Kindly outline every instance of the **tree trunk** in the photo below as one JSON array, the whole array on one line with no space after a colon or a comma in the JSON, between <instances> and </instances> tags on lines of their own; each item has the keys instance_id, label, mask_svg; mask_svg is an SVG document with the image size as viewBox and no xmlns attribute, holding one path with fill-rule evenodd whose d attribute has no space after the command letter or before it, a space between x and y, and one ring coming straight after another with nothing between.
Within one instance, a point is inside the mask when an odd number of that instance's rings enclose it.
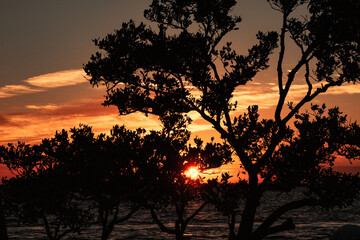
<instances>
[{"instance_id":1,"label":"tree trunk","mask_svg":"<svg viewBox=\"0 0 360 240\"><path fill-rule=\"evenodd\" d=\"M184 238L183 234L185 233L183 232L180 231L176 232L176 240L183 240Z\"/></svg>"},{"instance_id":2,"label":"tree trunk","mask_svg":"<svg viewBox=\"0 0 360 240\"><path fill-rule=\"evenodd\" d=\"M235 231L230 231L229 236L228 240L229 239L230 240L237 240L236 236L234 232Z\"/></svg>"},{"instance_id":3,"label":"tree trunk","mask_svg":"<svg viewBox=\"0 0 360 240\"><path fill-rule=\"evenodd\" d=\"M0 208L0 239L3 240L8 240L7 228L6 223L4 208L4 207L1 203Z\"/></svg>"},{"instance_id":4,"label":"tree trunk","mask_svg":"<svg viewBox=\"0 0 360 240\"><path fill-rule=\"evenodd\" d=\"M101 237L101 240L107 240L109 237L113 229L113 226L110 226L104 229L104 227L102 233Z\"/></svg>"},{"instance_id":5,"label":"tree trunk","mask_svg":"<svg viewBox=\"0 0 360 240\"><path fill-rule=\"evenodd\" d=\"M256 211L259 204L259 196L257 182L258 184L258 179L256 174L249 172L249 191L246 203L243 212L239 228L237 235L237 239L240 240L251 240L252 236L253 228L253 223L254 225Z\"/></svg>"},{"instance_id":6,"label":"tree trunk","mask_svg":"<svg viewBox=\"0 0 360 240\"><path fill-rule=\"evenodd\" d=\"M52 235L50 227L46 216L44 215L46 214L43 214L43 218L42 216L44 226L46 231L47 237L50 239L48 240L52 240L54 239Z\"/></svg>"},{"instance_id":7,"label":"tree trunk","mask_svg":"<svg viewBox=\"0 0 360 240\"><path fill-rule=\"evenodd\" d=\"M251 238L253 227L255 217L255 213L257 205L258 204L249 200L254 198L250 198L246 203L245 209L244 209L243 213L242 218L237 236L237 239L240 240L251 240Z\"/></svg>"},{"instance_id":8,"label":"tree trunk","mask_svg":"<svg viewBox=\"0 0 360 240\"><path fill-rule=\"evenodd\" d=\"M104 218L104 216L101 216L102 222L102 231L101 240L107 240L111 234L113 230L116 220L116 215L110 222L109 219L109 215L107 212Z\"/></svg>"},{"instance_id":9,"label":"tree trunk","mask_svg":"<svg viewBox=\"0 0 360 240\"><path fill-rule=\"evenodd\" d=\"M235 228L236 220L235 213L233 212L230 217L230 219L228 223L229 227L229 238L227 239L232 240L236 240Z\"/></svg>"}]
</instances>

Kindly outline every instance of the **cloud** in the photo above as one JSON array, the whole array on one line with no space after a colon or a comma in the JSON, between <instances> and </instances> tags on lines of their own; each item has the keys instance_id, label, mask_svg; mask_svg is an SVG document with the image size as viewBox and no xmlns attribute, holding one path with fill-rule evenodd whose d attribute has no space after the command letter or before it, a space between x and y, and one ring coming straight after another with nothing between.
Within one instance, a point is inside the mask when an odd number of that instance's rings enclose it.
<instances>
[{"instance_id":1,"label":"cloud","mask_svg":"<svg viewBox=\"0 0 360 240\"><path fill-rule=\"evenodd\" d=\"M31 85L44 88L53 88L67 86L74 85L87 82L87 81L84 76L85 76L85 72L81 69L73 69L71 70L61 71L53 73L46 74L30 78L23 81Z\"/></svg>"},{"instance_id":2,"label":"cloud","mask_svg":"<svg viewBox=\"0 0 360 240\"><path fill-rule=\"evenodd\" d=\"M360 85L350 84L344 84L344 85L333 87L331 89L331 87L327 90L326 94L336 95L347 94L360 94ZM298 97L302 96L307 93L308 87L306 84L295 85L291 86L291 91L295 92L297 96ZM313 84L313 93L317 88L321 88L321 83L316 83L318 84ZM274 87L270 89L275 92L276 91L279 89L276 87Z\"/></svg>"},{"instance_id":3,"label":"cloud","mask_svg":"<svg viewBox=\"0 0 360 240\"><path fill-rule=\"evenodd\" d=\"M0 126L7 125L11 124L11 122L8 117L4 114L1 114L0 112Z\"/></svg>"},{"instance_id":4,"label":"cloud","mask_svg":"<svg viewBox=\"0 0 360 240\"><path fill-rule=\"evenodd\" d=\"M11 97L17 95L32 93L40 92L44 90L40 89L36 89L29 86L23 85L5 85L5 86L0 88L0 98L6 98Z\"/></svg>"},{"instance_id":5,"label":"cloud","mask_svg":"<svg viewBox=\"0 0 360 240\"><path fill-rule=\"evenodd\" d=\"M98 133L103 132L108 132L116 124L125 124L127 128L134 129L139 127L158 130L162 127L155 116L146 117L142 114L132 114L128 116L118 116L118 111L115 106L109 107L105 107L101 105L103 98L100 96L85 98L77 95L76 98L64 104L56 104L56 102L52 102L41 104L33 104L31 101L27 102L24 110L16 112L9 112L0 114L1 135L0 144L4 144L8 142L24 141L37 142L43 138L53 136L56 130L67 129L76 126L80 123L87 124L94 127L94 131ZM246 86L240 87L234 94L233 101L238 101L238 109L232 115L242 114L249 105L259 105L260 110L269 110L275 107L277 103L279 95L277 87L271 84L264 84L250 83ZM212 125L203 120L197 113L192 112L188 114L194 121L189 127L193 134L214 134ZM0 89L0 94L8 96L18 94L22 94L46 90L47 88L34 89L29 86L21 85L8 85ZM331 95L350 94L360 94L360 86L350 84L330 89L327 94ZM307 88L306 84L292 85L287 101L298 101L306 94ZM79 77L79 83L84 80L80 73L82 70L63 71L68 72ZM36 86L45 85L46 79L37 83L31 81L27 82L37 84ZM49 84L51 86L62 86L66 83ZM67 84L75 84L76 81L67 81ZM47 76L58 76L58 74L47 74ZM315 89L319 85L314 85ZM198 93L194 90L194 94Z\"/></svg>"},{"instance_id":6,"label":"cloud","mask_svg":"<svg viewBox=\"0 0 360 240\"><path fill-rule=\"evenodd\" d=\"M43 109L54 110L60 107L54 104L48 104L46 105L26 105L25 107L28 109L32 109L39 110Z\"/></svg>"},{"instance_id":7,"label":"cloud","mask_svg":"<svg viewBox=\"0 0 360 240\"><path fill-rule=\"evenodd\" d=\"M260 86L257 84L252 83L247 85L244 89L246 90L239 89L234 95L233 101L238 101L238 109L241 110L246 109L250 105L259 105L263 109L268 109L273 108L277 104L279 96L278 87L271 84L264 84ZM340 86L327 89L329 90L324 94L329 95L339 95L360 94L360 85L348 84ZM300 84L296 85L292 85L289 93L287 97L286 101L292 102L296 102L303 98L306 94L308 90L308 86L305 84ZM313 85L313 93L316 89L321 87L320 83Z\"/></svg>"},{"instance_id":8,"label":"cloud","mask_svg":"<svg viewBox=\"0 0 360 240\"><path fill-rule=\"evenodd\" d=\"M103 99L99 97L92 97L90 98L84 98L65 104L57 104L51 103L43 105L26 105L26 109L20 112L13 112L0 115L1 134L0 145L11 142L24 141L30 144L37 143L42 139L54 136L54 133L63 129L67 130L82 123L93 127L95 133L109 133L114 125L124 125L129 129L144 128L148 130L161 130L161 126L157 116L153 115L144 116L144 114L138 113L123 116L119 116L117 108L113 106L109 107L105 107L101 105ZM194 133L202 132L212 130L212 126L202 119L194 111L189 114L195 121L191 124L189 129Z\"/></svg>"},{"instance_id":9,"label":"cloud","mask_svg":"<svg viewBox=\"0 0 360 240\"><path fill-rule=\"evenodd\" d=\"M351 84L347 85L345 85L335 88L331 89L326 93L334 95L349 94L360 94L360 86L358 85Z\"/></svg>"},{"instance_id":10,"label":"cloud","mask_svg":"<svg viewBox=\"0 0 360 240\"><path fill-rule=\"evenodd\" d=\"M8 98L13 96L47 91L45 90L59 87L70 86L75 85L87 82L85 78L85 72L81 69L74 69L70 70L62 71L36 76L22 81L27 84L11 85L5 85L4 87L0 87L0 98Z\"/></svg>"},{"instance_id":11,"label":"cloud","mask_svg":"<svg viewBox=\"0 0 360 240\"><path fill-rule=\"evenodd\" d=\"M246 86L242 86L237 89L233 94L232 102L237 101L237 115L252 105L258 105L262 110L271 109L277 105L279 97L279 91L278 87L276 83L271 83L250 82ZM319 95L339 95L360 94L360 85L348 84L344 84L344 85L331 88L330 87L326 93ZM299 101L304 97L305 97L308 90L307 84L295 84L297 85L292 85L286 100L286 102L293 102L295 103ZM317 88L321 88L321 83L313 84L313 93ZM192 93L194 97L200 97L201 95L200 91L193 91Z\"/></svg>"},{"instance_id":12,"label":"cloud","mask_svg":"<svg viewBox=\"0 0 360 240\"><path fill-rule=\"evenodd\" d=\"M29 105L26 106L26 110L19 112L5 113L0 115L1 134L0 145L6 144L10 142L24 141L30 144L37 143L42 139L52 137L56 131L63 129L67 130L82 123L93 127L95 133L109 133L110 129L116 124L123 125L130 129L142 128L160 130L160 125L156 117L147 117L142 114L133 114L126 116L119 116L116 107L105 107L101 105L102 99L98 97L90 98L77 99L76 101L65 104Z\"/></svg>"}]
</instances>

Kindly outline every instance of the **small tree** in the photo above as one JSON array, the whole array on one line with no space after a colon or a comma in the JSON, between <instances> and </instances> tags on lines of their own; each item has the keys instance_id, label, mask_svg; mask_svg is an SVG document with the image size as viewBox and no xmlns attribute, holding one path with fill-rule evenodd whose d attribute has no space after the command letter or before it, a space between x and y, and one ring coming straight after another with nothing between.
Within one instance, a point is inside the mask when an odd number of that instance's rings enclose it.
<instances>
[{"instance_id":1,"label":"small tree","mask_svg":"<svg viewBox=\"0 0 360 240\"><path fill-rule=\"evenodd\" d=\"M95 54L84 67L92 85L104 84L108 90L104 104L117 106L120 114L129 114L137 111L160 116L196 112L214 128L229 144L241 163L248 176L244 204L237 233L230 234L230 239L262 239L270 234L291 229L295 226L290 220L273 226L279 217L291 210L305 206L323 204L331 200L328 194L332 192L340 202L346 202L354 197L331 191L326 186L331 182L340 185L348 181L355 185L355 178L323 169L323 162L332 165L335 158L334 154L342 154L351 159L359 157L359 134L345 139L331 138L333 127L332 123L336 123L336 131L345 128L348 136L359 127L355 124L351 125L345 124L344 117L339 115L332 120L335 110L329 111L329 117L321 117L323 113L316 107L312 109L316 112L314 121L307 115L298 114L300 109L319 95L334 87L347 83L358 83L360 70L359 0L268 0L272 8L282 14L282 26L279 32L257 33L258 43L250 48L247 55L240 55L232 48L231 43L224 43L223 38L229 33L236 30L241 18L230 14L232 8L236 4L236 0L188 0L184 1L172 0L153 0L149 9L144 12L145 18L157 24L159 28L155 31L143 24L136 25L133 21L123 23L122 28L100 40L93 41L102 51ZM278 47L279 55L277 67L277 81L279 92L279 97L273 120L260 120L257 107L250 107L246 113L238 116L233 116L237 103L233 100L233 96L238 87L252 80L259 71L268 68L269 55ZM281 206L266 218L258 228L254 230L255 217L262 195L274 184L283 185L282 191L287 191L305 182L310 190L308 197ZM290 89L302 69L305 73L303 80L308 89L304 96L298 102L289 104L289 109L284 111L284 107L289 98ZM285 52L288 41L287 35L300 50L299 60L285 77L283 68ZM307 4L308 16L300 19L293 16L294 10L302 4ZM305 129L319 125L329 132L313 132L317 134L325 134L322 139ZM296 125L297 133L290 129L289 124L295 116L299 119ZM284 173L289 167L293 174ZM313 198L313 192L320 198ZM298 177L305 172L305 177ZM301 168L295 168L300 164Z\"/></svg>"},{"instance_id":2,"label":"small tree","mask_svg":"<svg viewBox=\"0 0 360 240\"><path fill-rule=\"evenodd\" d=\"M67 167L68 171L76 177L79 184L79 192L87 198L87 202L90 202L97 211L97 215L102 227L101 240L105 240L109 238L116 224L126 221L139 209L140 203L137 198L137 191L139 190L138 181L135 177L135 168L134 161L139 158L139 152L141 145L142 130L134 131L127 130L123 127L115 126L111 131L110 136L100 135L95 137L91 127L82 125L80 127L71 129L71 146L73 158L73 164ZM121 207L127 207L128 209L122 211Z\"/></svg>"},{"instance_id":3,"label":"small tree","mask_svg":"<svg viewBox=\"0 0 360 240\"><path fill-rule=\"evenodd\" d=\"M14 215L18 217L20 222L34 224L40 220L44 227L48 239L54 240L61 239L70 233L79 233L81 229L87 226L91 216L86 209L82 209L81 204L81 200L75 196L76 186L73 179L58 161L59 156L66 158L67 152L63 150L68 149L67 134L65 131L59 133L52 139L46 139L39 145L30 146L20 142L16 145L9 144L8 147L1 147L1 159L16 176L4 181L4 190L7 194L12 206L10 209Z\"/></svg>"},{"instance_id":4,"label":"small tree","mask_svg":"<svg viewBox=\"0 0 360 240\"><path fill-rule=\"evenodd\" d=\"M247 184L246 180L241 180L237 182L231 182L228 180L232 177L227 173L223 173L220 182L218 178L209 180L203 187L203 192L204 198L208 199L208 200L215 208L218 211L228 218L229 234L229 239L235 239L236 235L236 230L237 218L241 213L241 205L246 198L247 188Z\"/></svg>"},{"instance_id":5,"label":"small tree","mask_svg":"<svg viewBox=\"0 0 360 240\"><path fill-rule=\"evenodd\" d=\"M7 226L6 221L6 214L5 212L6 208L5 204L7 201L7 195L4 191L4 187L2 183L0 186L0 239L8 240ZM3 179L2 182L4 181Z\"/></svg>"},{"instance_id":6,"label":"small tree","mask_svg":"<svg viewBox=\"0 0 360 240\"><path fill-rule=\"evenodd\" d=\"M144 137L143 151L152 153L145 159L141 159L137 166L137 179L140 179L145 207L150 210L151 216L156 224L160 227L161 231L174 235L179 240L184 239L185 232L188 225L204 207L211 202L206 199L202 199L202 179L186 176L186 171L191 167L197 167L201 170L215 168L232 160L229 146L225 143L221 144L212 142L204 145L201 139L195 138L195 146L188 145L190 134L186 129L189 119L181 116L172 114L161 118L163 125L163 129L158 132L153 131ZM164 220L168 222L174 221L174 228L167 227L163 219L159 216L162 211L170 211L174 209L174 218ZM197 202L200 204L192 211L187 207L192 202Z\"/></svg>"}]
</instances>

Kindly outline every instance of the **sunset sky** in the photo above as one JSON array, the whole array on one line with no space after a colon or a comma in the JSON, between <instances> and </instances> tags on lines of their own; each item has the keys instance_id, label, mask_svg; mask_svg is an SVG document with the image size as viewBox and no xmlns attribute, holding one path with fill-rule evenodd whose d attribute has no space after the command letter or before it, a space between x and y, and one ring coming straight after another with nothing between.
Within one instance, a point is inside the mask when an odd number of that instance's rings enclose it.
<instances>
[{"instance_id":1,"label":"sunset sky","mask_svg":"<svg viewBox=\"0 0 360 240\"><path fill-rule=\"evenodd\" d=\"M160 127L155 117L148 118L139 114L119 118L115 107L101 107L105 92L104 88L93 88L88 82L82 67L97 50L91 40L102 37L120 27L121 23L132 18L138 23L145 20L142 16L143 10L150 4L151 0L33 0L1 0L0 5L0 27L1 31L0 50L0 146L9 142L25 141L29 143L38 143L42 138L54 136L55 130L68 129L81 123L93 126L95 132L107 132L114 124L125 124L128 128L144 127L150 129ZM279 30L280 14L272 10L265 0L241 0L234 10L234 14L239 15L243 18L238 31L227 38L239 52L244 53L254 42L257 31ZM276 64L277 51L272 56L270 69L261 73L250 83L236 93L235 98L239 103L239 111L243 110L249 105L258 104L263 117L272 118L278 94L276 84ZM329 107L340 106L342 111L348 114L350 121L360 120L360 86L349 85L336 89L316 99L317 103L325 102ZM211 128L194 115L194 123L190 128L195 135L209 135ZM306 87L299 77L291 93L292 100L297 101L306 91ZM285 65L290 68L295 64L297 57L297 50L290 46Z\"/></svg>"}]
</instances>

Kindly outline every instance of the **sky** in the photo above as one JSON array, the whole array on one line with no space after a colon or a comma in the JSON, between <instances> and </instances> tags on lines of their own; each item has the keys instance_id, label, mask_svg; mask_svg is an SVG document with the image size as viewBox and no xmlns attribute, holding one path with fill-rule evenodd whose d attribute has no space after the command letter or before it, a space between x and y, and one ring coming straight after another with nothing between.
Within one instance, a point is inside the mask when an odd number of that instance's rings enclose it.
<instances>
[{"instance_id":1,"label":"sky","mask_svg":"<svg viewBox=\"0 0 360 240\"><path fill-rule=\"evenodd\" d=\"M96 133L107 132L116 124L124 124L130 128L144 127L150 129L159 129L160 125L155 117L146 117L140 114L135 114L128 116L119 116L115 107L104 107L100 104L104 101L105 88L92 88L81 67L89 61L90 56L97 51L91 39L101 38L121 27L122 22L133 19L138 23L145 20L142 13L152 1L149 0L34 0L0 0L0 53L0 145L22 141L31 144L40 142L44 138L53 136L55 131L85 124L92 126ZM225 39L233 42L233 46L239 53L245 53L254 43L256 34L259 30L264 31L274 30L279 32L281 17L279 13L271 9L265 0L240 0L232 12L244 19L239 25L239 30ZM272 118L278 95L276 84L276 65L277 51L272 56L269 69L261 73L249 84L238 90L233 98L239 102L239 111L243 111L249 105L258 104L263 117ZM352 121L360 120L360 86L348 85L334 90L316 99L315 103L326 103L329 107L338 106L347 114ZM207 124L194 114L194 121L190 128L194 135L203 136L216 135ZM296 101L305 93L306 88L300 76L291 92L291 99ZM294 46L289 45L285 67L291 68L296 62L298 52ZM305 9L299 9L300 15Z\"/></svg>"}]
</instances>

